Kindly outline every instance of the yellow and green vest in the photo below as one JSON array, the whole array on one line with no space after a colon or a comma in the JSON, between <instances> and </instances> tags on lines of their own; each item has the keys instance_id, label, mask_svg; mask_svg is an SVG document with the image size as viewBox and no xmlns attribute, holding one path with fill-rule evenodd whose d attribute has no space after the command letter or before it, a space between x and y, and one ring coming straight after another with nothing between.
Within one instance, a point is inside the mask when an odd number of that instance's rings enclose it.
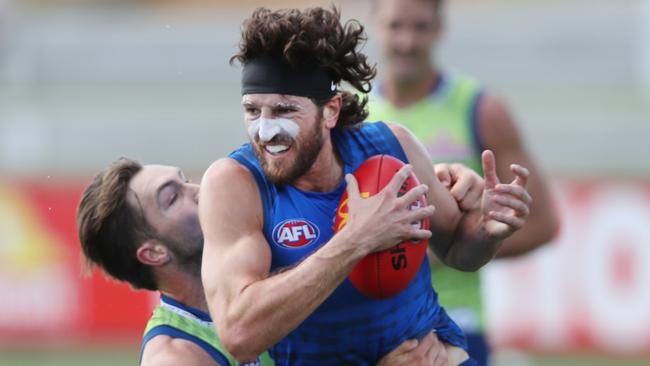
<instances>
[{"instance_id":1,"label":"yellow and green vest","mask_svg":"<svg viewBox=\"0 0 650 366\"><path fill-rule=\"evenodd\" d=\"M433 162L460 162L482 174L480 155L483 148L477 129L477 105L482 91L479 83L472 78L460 75L442 75L438 79L434 88L428 96L417 102L404 108L397 108L382 96L380 84L369 96L369 113L368 121L385 121L399 123L414 133L427 149ZM474 333L482 331L484 323L481 307L481 287L479 272L470 273L458 271L443 265L432 266L432 283L439 295L439 302L465 332Z\"/></svg>"},{"instance_id":2,"label":"yellow and green vest","mask_svg":"<svg viewBox=\"0 0 650 366\"><path fill-rule=\"evenodd\" d=\"M144 347L149 340L158 335L167 335L173 338L181 338L196 344L209 354L218 364L225 366L236 366L240 365L226 350L219 339L209 315L196 309L184 305L162 294L160 303L155 309L145 328L141 350L145 350ZM245 364L249 366L276 366L266 351L265 351L256 362Z\"/></svg>"}]
</instances>

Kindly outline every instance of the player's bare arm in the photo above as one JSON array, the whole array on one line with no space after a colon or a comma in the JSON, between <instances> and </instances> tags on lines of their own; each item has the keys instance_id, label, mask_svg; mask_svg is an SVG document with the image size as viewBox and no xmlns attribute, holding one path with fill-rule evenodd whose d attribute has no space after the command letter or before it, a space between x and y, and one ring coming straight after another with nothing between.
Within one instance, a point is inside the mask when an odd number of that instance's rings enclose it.
<instances>
[{"instance_id":1,"label":"player's bare arm","mask_svg":"<svg viewBox=\"0 0 650 366\"><path fill-rule=\"evenodd\" d=\"M551 240L557 231L558 225L558 219L553 204L552 196L543 173L525 147L523 140L517 129L516 124L506 106L500 99L487 93L482 99L479 105L479 127L485 147L493 151L498 158L496 169L498 176L505 180L512 180L514 176L510 169L510 163L515 163L526 167L530 170L531 174L528 180L528 191L535 200L530 209L530 214L524 227L505 240L498 253L497 257L506 257L519 255L530 251Z\"/></svg>"},{"instance_id":2,"label":"player's bare arm","mask_svg":"<svg viewBox=\"0 0 650 366\"><path fill-rule=\"evenodd\" d=\"M434 167L435 174L442 185L447 189L457 202L461 210L467 211L479 208L484 188L484 182L483 178L470 168L460 163L436 163ZM427 253L427 257L431 266L442 264L437 257L429 247Z\"/></svg>"},{"instance_id":3,"label":"player's bare arm","mask_svg":"<svg viewBox=\"0 0 650 366\"><path fill-rule=\"evenodd\" d=\"M452 235L460 220L462 214L455 200L437 178L432 165L424 147L421 144L409 131L400 125L392 123L387 123L399 141L410 163L414 167L414 172L420 182L428 186L427 198L429 203L433 205L436 209L435 214L430 219L432 231L437 241L443 237L451 240Z\"/></svg>"},{"instance_id":4,"label":"player's bare arm","mask_svg":"<svg viewBox=\"0 0 650 366\"><path fill-rule=\"evenodd\" d=\"M485 177L484 181L485 186L481 200L480 209L469 211L464 215L452 248L448 254L453 257L465 258L469 252L477 248L477 232L484 242L478 248L490 248L492 256L488 260L495 256L503 240L509 237L515 232L523 227L530 212L529 208L532 203L532 199L526 188L529 173L527 169L517 164L512 164L510 168L515 178L510 184L502 184L496 172L496 160L491 150L487 150L482 153L482 165Z\"/></svg>"},{"instance_id":5,"label":"player's bare arm","mask_svg":"<svg viewBox=\"0 0 650 366\"><path fill-rule=\"evenodd\" d=\"M151 339L145 347L142 356L141 366L174 366L178 365L199 366L228 366L218 364L209 354L194 343L181 339L174 338L164 335L160 335Z\"/></svg>"},{"instance_id":6,"label":"player's bare arm","mask_svg":"<svg viewBox=\"0 0 650 366\"><path fill-rule=\"evenodd\" d=\"M500 184L496 175L494 157L491 152L484 153L485 187L480 208L466 213L461 212L455 200L438 180L424 147L407 129L392 123L391 128L400 142L419 179L430 187L427 197L430 203L436 207L436 214L430 218L434 238L431 242L432 251L448 266L465 271L475 271L492 259L504 239L523 226L531 201L525 187L528 175L527 169L518 166L514 173L518 176L510 185Z\"/></svg>"},{"instance_id":7,"label":"player's bare arm","mask_svg":"<svg viewBox=\"0 0 650 366\"><path fill-rule=\"evenodd\" d=\"M361 199L354 178L348 175L349 223L327 243L296 266L276 274L270 275L271 256L269 245L262 233L263 225L262 204L255 181L247 169L231 159L223 159L214 163L205 174L201 185L199 215L205 239L202 272L203 283L210 312L215 315L214 322L223 344L232 355L241 362L249 362L289 333L319 306L346 277L358 261L372 251L388 248L408 238L428 239L431 232L414 228L410 223L432 215L434 207L428 206L410 212L407 208L428 189L422 184L401 197L397 197L398 190L409 174L408 166L399 171L385 190L368 199Z\"/></svg>"}]
</instances>

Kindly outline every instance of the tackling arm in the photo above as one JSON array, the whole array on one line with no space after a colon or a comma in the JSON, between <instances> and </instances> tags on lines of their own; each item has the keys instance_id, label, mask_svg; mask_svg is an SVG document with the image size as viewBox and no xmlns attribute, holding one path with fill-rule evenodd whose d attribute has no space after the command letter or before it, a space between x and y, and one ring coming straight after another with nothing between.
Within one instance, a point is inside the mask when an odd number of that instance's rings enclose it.
<instances>
[{"instance_id":1,"label":"tackling arm","mask_svg":"<svg viewBox=\"0 0 650 366\"><path fill-rule=\"evenodd\" d=\"M255 181L247 169L231 159L221 159L209 168L202 181L199 204L199 216L204 236L204 249L202 267L202 277L207 303L224 346L239 362L249 362L291 332L325 300L344 279L359 260L372 251L385 249L409 238L428 239L431 232L414 228L410 223L431 215L434 209L429 206L410 211L406 209L426 191L422 184L398 198L397 191L409 175L409 166L400 170L383 191L368 199L361 199L354 177L348 176L349 217L347 225L318 250L293 267L270 276L271 252L263 234L263 214L261 201Z\"/></svg>"},{"instance_id":2,"label":"tackling arm","mask_svg":"<svg viewBox=\"0 0 650 366\"><path fill-rule=\"evenodd\" d=\"M451 267L464 271L475 271L492 259L501 245L502 240L521 227L527 215L530 198L525 188L528 172L523 168L517 165L515 173L518 177L510 184L500 184L496 175L494 157L490 151L484 153L485 186L480 208L465 212L461 212L456 202L449 192L443 187L436 176L425 148L409 131L399 125L389 124L390 127L401 144L409 160L414 165L416 177L429 186L427 200L436 207L436 212L430 219L434 238L429 245L441 261Z\"/></svg>"}]
</instances>

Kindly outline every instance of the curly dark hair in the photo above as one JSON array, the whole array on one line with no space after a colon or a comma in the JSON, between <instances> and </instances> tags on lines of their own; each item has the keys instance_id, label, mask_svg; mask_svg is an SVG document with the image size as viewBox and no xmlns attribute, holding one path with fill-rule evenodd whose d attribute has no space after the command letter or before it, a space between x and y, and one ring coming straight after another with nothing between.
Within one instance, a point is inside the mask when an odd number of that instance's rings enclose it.
<instances>
[{"instance_id":1,"label":"curly dark hair","mask_svg":"<svg viewBox=\"0 0 650 366\"><path fill-rule=\"evenodd\" d=\"M292 66L313 66L323 68L337 84L343 80L363 94L371 91L371 81L376 74L376 67L368 63L367 56L359 51L367 39L362 25L357 20L351 20L342 25L340 18L340 12L335 6L330 10L318 7L303 10L291 9L272 11L266 8L257 8L248 20L244 20L239 50L230 60L231 65L236 61L244 65L253 60L266 57L280 57ZM343 100L338 122L337 128L354 126L363 121L368 116L367 105L367 97L360 98L357 94L339 90ZM313 100L321 108L327 100Z\"/></svg>"},{"instance_id":2,"label":"curly dark hair","mask_svg":"<svg viewBox=\"0 0 650 366\"><path fill-rule=\"evenodd\" d=\"M121 158L113 163L105 170L96 175L91 183L84 191L77 210L77 220L78 234L82 250L87 261L88 268L95 264L102 268L106 273L115 279L128 282L135 288L154 290L158 289L155 277L150 266L141 263L136 257L136 252L141 243L153 236L152 229L145 219L141 207L135 207L127 201L127 194L129 190L129 182L142 169L142 165L135 161L125 158Z\"/></svg>"}]
</instances>

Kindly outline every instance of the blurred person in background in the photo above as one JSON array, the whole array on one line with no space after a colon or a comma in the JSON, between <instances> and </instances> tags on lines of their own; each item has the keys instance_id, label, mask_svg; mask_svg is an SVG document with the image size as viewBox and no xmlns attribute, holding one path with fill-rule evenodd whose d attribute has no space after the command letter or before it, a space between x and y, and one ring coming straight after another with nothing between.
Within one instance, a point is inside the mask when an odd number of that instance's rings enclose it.
<instances>
[{"instance_id":1,"label":"blurred person in background","mask_svg":"<svg viewBox=\"0 0 650 366\"><path fill-rule=\"evenodd\" d=\"M481 151L491 149L497 157L497 174L505 179L513 177L509 163L516 163L530 168L529 190L534 199L528 221L522 229L504 242L498 253L497 257L510 257L522 255L550 241L557 231L558 223L547 184L542 173L527 150L507 107L502 100L485 91L477 81L465 75L445 72L436 61L436 48L443 30L443 0L374 0L372 14L376 31L376 38L380 44L384 62L380 80L369 97L369 120L396 121L406 126L422 141L435 162L460 162L481 173ZM438 263L432 263L432 282L439 294L440 302L468 336L470 356L485 366L488 362L489 348L484 335L484 322L481 301L479 272L461 272ZM470 207L461 203L461 208L466 209ZM452 194L463 193L452 190Z\"/></svg>"},{"instance_id":2,"label":"blurred person in background","mask_svg":"<svg viewBox=\"0 0 650 366\"><path fill-rule=\"evenodd\" d=\"M121 158L97 175L83 193L77 212L78 233L83 252L89 263L99 266L111 277L131 284L134 288L161 292L161 299L145 329L141 349L141 365L177 364L182 365L237 365L236 361L226 352L217 335L208 312L200 276L203 247L203 237L198 218L198 185L193 183L176 167L160 165L143 165L133 160ZM437 356L445 352L444 346L432 333L421 340L406 341L378 362L380 366L432 365ZM468 169L461 169L460 176L450 185L459 187L468 194L462 200L480 200L483 184L480 176ZM275 364L265 352L254 364L265 366ZM441 176L450 176L443 164L436 169Z\"/></svg>"}]
</instances>

